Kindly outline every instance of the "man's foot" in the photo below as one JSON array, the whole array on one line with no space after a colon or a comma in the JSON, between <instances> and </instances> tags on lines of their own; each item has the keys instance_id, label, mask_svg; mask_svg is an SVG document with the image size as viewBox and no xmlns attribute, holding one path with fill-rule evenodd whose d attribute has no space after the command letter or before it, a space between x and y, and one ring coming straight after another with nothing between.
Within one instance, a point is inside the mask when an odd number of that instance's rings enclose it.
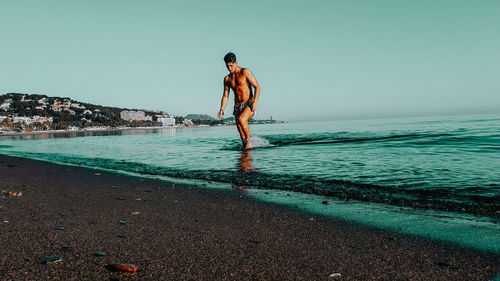
<instances>
[{"instance_id":1,"label":"man's foot","mask_svg":"<svg viewBox=\"0 0 500 281\"><path fill-rule=\"evenodd\" d=\"M243 147L244 150L249 149L251 148L249 139L242 139Z\"/></svg>"}]
</instances>

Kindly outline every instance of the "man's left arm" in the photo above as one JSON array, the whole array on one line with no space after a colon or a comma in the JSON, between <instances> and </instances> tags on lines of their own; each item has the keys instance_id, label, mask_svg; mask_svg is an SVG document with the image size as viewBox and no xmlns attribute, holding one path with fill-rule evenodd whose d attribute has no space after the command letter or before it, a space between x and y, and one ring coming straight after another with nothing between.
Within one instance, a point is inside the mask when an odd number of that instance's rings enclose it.
<instances>
[{"instance_id":1,"label":"man's left arm","mask_svg":"<svg viewBox=\"0 0 500 281\"><path fill-rule=\"evenodd\" d=\"M249 69L245 69L245 74L250 85L254 87L255 91L251 110L253 110L252 111L254 115L257 110L257 103L260 93L260 87L256 79L252 73Z\"/></svg>"}]
</instances>

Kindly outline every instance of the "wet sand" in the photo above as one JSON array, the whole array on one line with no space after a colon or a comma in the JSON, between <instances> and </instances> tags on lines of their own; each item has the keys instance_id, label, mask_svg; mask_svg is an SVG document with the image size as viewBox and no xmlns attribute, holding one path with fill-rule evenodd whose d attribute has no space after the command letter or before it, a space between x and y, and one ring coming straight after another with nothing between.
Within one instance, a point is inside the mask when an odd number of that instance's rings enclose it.
<instances>
[{"instance_id":1,"label":"wet sand","mask_svg":"<svg viewBox=\"0 0 500 281\"><path fill-rule=\"evenodd\" d=\"M490 280L500 269L499 257L447 244L370 229L346 222L305 213L246 198L244 193L236 190L227 192L193 188L151 179L145 179L79 167L59 165L45 162L0 155L0 191L23 192L21 197L2 194L0 201L0 280ZM136 273L111 272L105 266L114 263L129 263L137 265L141 270ZM47 257L64 257L62 262L47 265L40 262ZM340 278L335 279L328 276L333 273L340 273ZM98 252L105 252L107 256L93 256ZM52 229L64 226L64 230ZM130 215L137 210L139 215Z\"/></svg>"}]
</instances>

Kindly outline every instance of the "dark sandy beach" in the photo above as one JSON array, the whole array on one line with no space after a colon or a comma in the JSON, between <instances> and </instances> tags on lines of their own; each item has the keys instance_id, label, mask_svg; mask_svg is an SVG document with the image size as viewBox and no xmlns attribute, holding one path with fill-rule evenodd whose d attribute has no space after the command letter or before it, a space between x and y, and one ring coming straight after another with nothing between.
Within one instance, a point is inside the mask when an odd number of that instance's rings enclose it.
<instances>
[{"instance_id":1,"label":"dark sandy beach","mask_svg":"<svg viewBox=\"0 0 500 281\"><path fill-rule=\"evenodd\" d=\"M237 191L225 192L193 188L177 185L154 179L145 179L79 167L58 165L45 162L4 156L0 155L0 188L3 192L0 201L0 280L490 280L499 270L499 260L496 256L437 242L379 231L332 219L303 213L266 203L253 201ZM105 266L113 263L129 263L137 265L141 270L136 273L110 272ZM48 257L64 257L63 262L46 265L40 262ZM8 191L23 192L21 197L5 195ZM340 273L340 278L334 279L328 276L333 273ZM93 256L98 252L105 252L107 256ZM129 215L137 210L139 215ZM64 227L63 231L52 227Z\"/></svg>"}]
</instances>

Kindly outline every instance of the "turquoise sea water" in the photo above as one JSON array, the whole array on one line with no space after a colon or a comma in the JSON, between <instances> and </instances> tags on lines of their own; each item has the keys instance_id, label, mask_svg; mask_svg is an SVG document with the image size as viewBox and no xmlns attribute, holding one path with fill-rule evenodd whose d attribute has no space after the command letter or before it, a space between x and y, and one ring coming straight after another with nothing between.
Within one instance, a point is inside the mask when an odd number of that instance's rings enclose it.
<instances>
[{"instance_id":1,"label":"turquoise sea water","mask_svg":"<svg viewBox=\"0 0 500 281\"><path fill-rule=\"evenodd\" d=\"M500 245L500 115L466 115L462 116L309 122L251 126L253 150L243 152L235 127L229 126L193 128L177 128L128 130L111 132L75 132L20 136L0 136L0 153L15 156L88 166L173 180L202 182L206 185L247 190L247 194L258 199L293 206L309 212L331 215L401 232L455 242L480 249L499 252ZM331 205L320 204L325 200L331 200ZM452 238L454 231L462 238Z\"/></svg>"}]
</instances>

